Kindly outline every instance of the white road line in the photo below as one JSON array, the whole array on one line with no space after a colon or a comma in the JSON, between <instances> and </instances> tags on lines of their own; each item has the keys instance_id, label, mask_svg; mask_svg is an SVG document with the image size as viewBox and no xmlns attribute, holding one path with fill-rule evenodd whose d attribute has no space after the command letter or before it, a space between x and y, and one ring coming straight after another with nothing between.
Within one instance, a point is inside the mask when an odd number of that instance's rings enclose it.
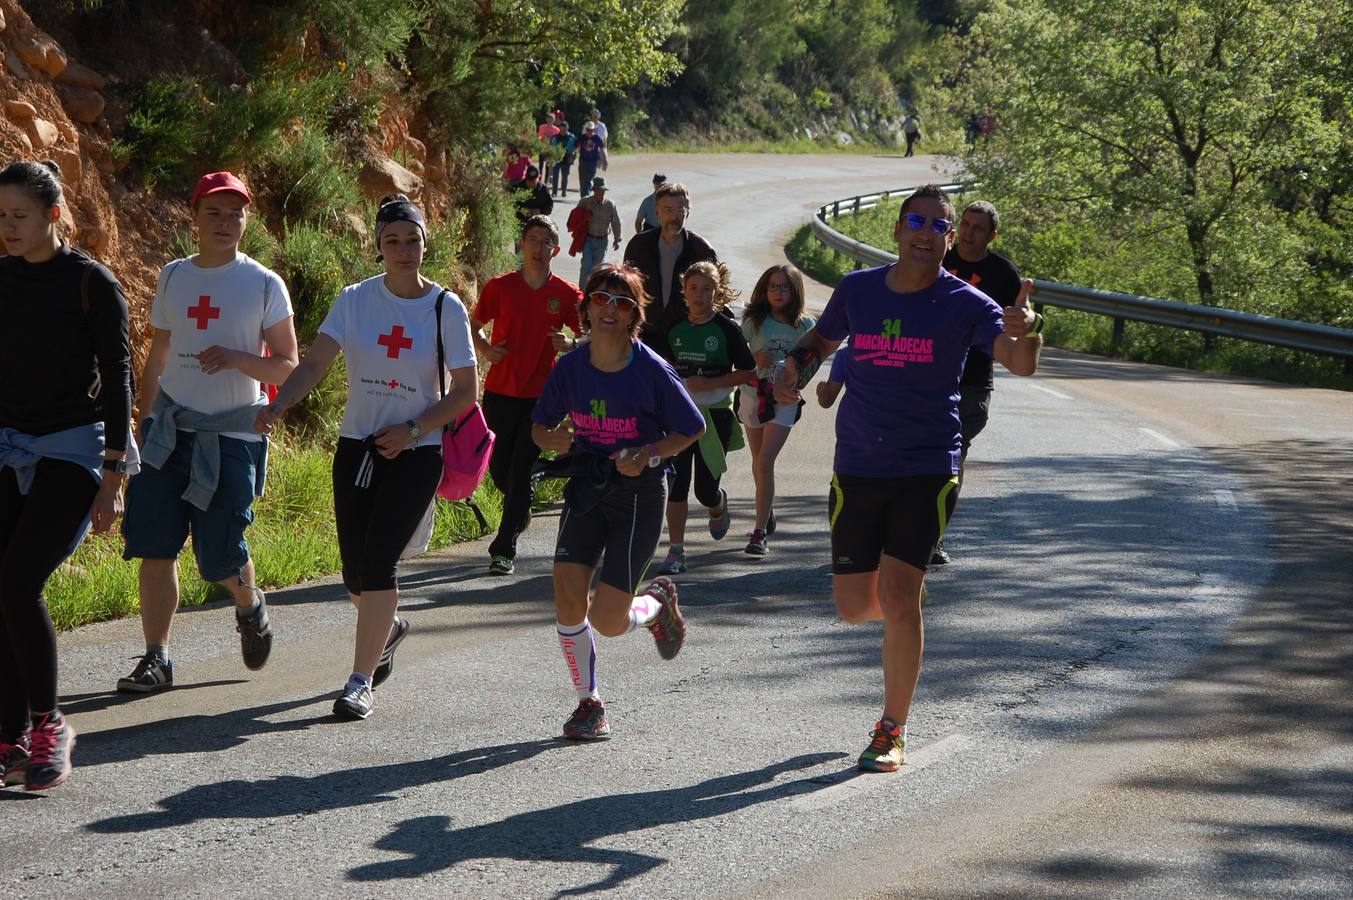
<instances>
[{"instance_id":1,"label":"white road line","mask_svg":"<svg viewBox=\"0 0 1353 900\"><path fill-rule=\"evenodd\" d=\"M1224 509L1235 511L1239 508L1232 491L1223 489L1217 489L1214 493L1218 506Z\"/></svg>"},{"instance_id":2,"label":"white road line","mask_svg":"<svg viewBox=\"0 0 1353 900\"><path fill-rule=\"evenodd\" d=\"M1139 430L1157 441L1165 447L1173 449L1181 448L1181 444L1166 436L1158 432L1148 428L1140 427Z\"/></svg>"},{"instance_id":3,"label":"white road line","mask_svg":"<svg viewBox=\"0 0 1353 900\"><path fill-rule=\"evenodd\" d=\"M852 769L826 777L835 782L827 787L807 793L788 801L789 807L799 809L819 809L840 803L871 789L883 787L896 783L893 775L864 773ZM955 753L975 742L974 738L956 732L908 753L908 764L899 771L898 776L914 773Z\"/></svg>"},{"instance_id":4,"label":"white road line","mask_svg":"<svg viewBox=\"0 0 1353 900\"><path fill-rule=\"evenodd\" d=\"M1037 384L1028 384L1027 386L1035 390L1045 393L1062 400L1073 400L1073 397L1060 391Z\"/></svg>"}]
</instances>

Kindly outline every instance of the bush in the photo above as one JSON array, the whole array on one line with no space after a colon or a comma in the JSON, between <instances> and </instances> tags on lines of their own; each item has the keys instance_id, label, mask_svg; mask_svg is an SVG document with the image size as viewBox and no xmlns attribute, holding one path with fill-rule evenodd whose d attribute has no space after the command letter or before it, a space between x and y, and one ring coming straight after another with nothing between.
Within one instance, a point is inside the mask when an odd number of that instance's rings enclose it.
<instances>
[{"instance_id":1,"label":"bush","mask_svg":"<svg viewBox=\"0 0 1353 900\"><path fill-rule=\"evenodd\" d=\"M360 201L355 172L341 161L342 157L327 134L314 126L301 126L286 136L262 161L256 181L260 192L270 196L285 227L306 224L332 226L344 211L357 207Z\"/></svg>"},{"instance_id":2,"label":"bush","mask_svg":"<svg viewBox=\"0 0 1353 900\"><path fill-rule=\"evenodd\" d=\"M176 184L185 180L188 164L195 156L200 134L205 98L196 79L183 78L174 81L146 83L131 92L124 136L113 143L109 150L115 159L129 163L149 187L163 183Z\"/></svg>"}]
</instances>

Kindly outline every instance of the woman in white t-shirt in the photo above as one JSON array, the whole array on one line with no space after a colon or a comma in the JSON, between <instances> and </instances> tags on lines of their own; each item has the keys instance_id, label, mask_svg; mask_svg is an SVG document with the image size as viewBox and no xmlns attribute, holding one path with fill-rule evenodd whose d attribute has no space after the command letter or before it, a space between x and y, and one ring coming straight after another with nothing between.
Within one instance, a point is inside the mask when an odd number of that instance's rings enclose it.
<instances>
[{"instance_id":1,"label":"woman in white t-shirt","mask_svg":"<svg viewBox=\"0 0 1353 900\"><path fill-rule=\"evenodd\" d=\"M751 453L756 496L756 521L744 552L761 557L767 552L766 539L776 529L773 511L775 462L799 416L800 405L775 405L771 387L773 368L783 360L802 335L812 328L815 320L803 314L805 299L802 273L793 265L781 264L769 268L761 275L744 310L742 328L757 365L758 384L739 387L738 410L740 419L747 430L747 439Z\"/></svg>"},{"instance_id":2,"label":"woman in white t-shirt","mask_svg":"<svg viewBox=\"0 0 1353 900\"><path fill-rule=\"evenodd\" d=\"M419 273L426 246L426 227L421 211L401 194L383 200L376 218L376 244L385 273L347 287L339 294L304 360L280 389L276 401L259 415L256 428L265 431L320 381L340 351L344 353L348 377L348 395L333 466L335 512L344 582L358 611L353 671L334 707L334 714L345 719L365 719L372 709L372 690L393 671L393 653L410 628L407 621L398 615L397 563L433 501L442 473L441 428L470 408L477 398L477 377L468 316L461 300ZM440 395L437 344L439 298L441 336L451 385L445 397Z\"/></svg>"}]
</instances>

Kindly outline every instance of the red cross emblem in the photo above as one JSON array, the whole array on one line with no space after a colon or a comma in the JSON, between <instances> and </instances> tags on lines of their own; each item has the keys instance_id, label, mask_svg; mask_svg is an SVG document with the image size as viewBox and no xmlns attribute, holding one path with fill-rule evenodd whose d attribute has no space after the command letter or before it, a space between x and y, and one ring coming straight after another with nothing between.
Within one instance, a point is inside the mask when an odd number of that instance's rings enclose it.
<instances>
[{"instance_id":1,"label":"red cross emblem","mask_svg":"<svg viewBox=\"0 0 1353 900\"><path fill-rule=\"evenodd\" d=\"M377 343L387 348L387 358L398 359L401 351L405 349L410 349L413 345L413 339L404 336L404 329L402 325L395 325L389 334L379 335Z\"/></svg>"},{"instance_id":2,"label":"red cross emblem","mask_svg":"<svg viewBox=\"0 0 1353 900\"><path fill-rule=\"evenodd\" d=\"M388 384L388 388L392 389L399 387L399 382L393 378Z\"/></svg>"},{"instance_id":3,"label":"red cross emblem","mask_svg":"<svg viewBox=\"0 0 1353 900\"><path fill-rule=\"evenodd\" d=\"M198 305L194 307L188 307L187 316L196 320L197 330L207 330L209 320L220 318L221 308L211 306L209 295L200 295Z\"/></svg>"}]
</instances>

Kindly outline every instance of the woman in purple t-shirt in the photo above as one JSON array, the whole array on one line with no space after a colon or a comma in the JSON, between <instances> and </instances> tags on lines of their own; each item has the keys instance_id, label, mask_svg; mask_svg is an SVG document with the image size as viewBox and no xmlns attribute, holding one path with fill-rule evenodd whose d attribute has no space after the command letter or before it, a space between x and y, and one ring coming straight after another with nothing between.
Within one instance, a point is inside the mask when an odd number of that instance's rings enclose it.
<instances>
[{"instance_id":1,"label":"woman in purple t-shirt","mask_svg":"<svg viewBox=\"0 0 1353 900\"><path fill-rule=\"evenodd\" d=\"M558 638L580 703L562 729L566 739L605 740L610 732L595 676L596 649L593 630L614 637L646 626L664 660L677 656L687 635L674 584L667 578L654 579L637 597L635 593L660 539L666 496L666 462L694 442L704 432L704 419L673 368L638 340L647 300L642 274L633 267L606 263L589 277L580 323L591 340L558 360L533 413L533 438L542 449L564 454L546 466L546 475L569 476L553 567ZM600 580L589 602L590 586L600 564Z\"/></svg>"}]
</instances>

